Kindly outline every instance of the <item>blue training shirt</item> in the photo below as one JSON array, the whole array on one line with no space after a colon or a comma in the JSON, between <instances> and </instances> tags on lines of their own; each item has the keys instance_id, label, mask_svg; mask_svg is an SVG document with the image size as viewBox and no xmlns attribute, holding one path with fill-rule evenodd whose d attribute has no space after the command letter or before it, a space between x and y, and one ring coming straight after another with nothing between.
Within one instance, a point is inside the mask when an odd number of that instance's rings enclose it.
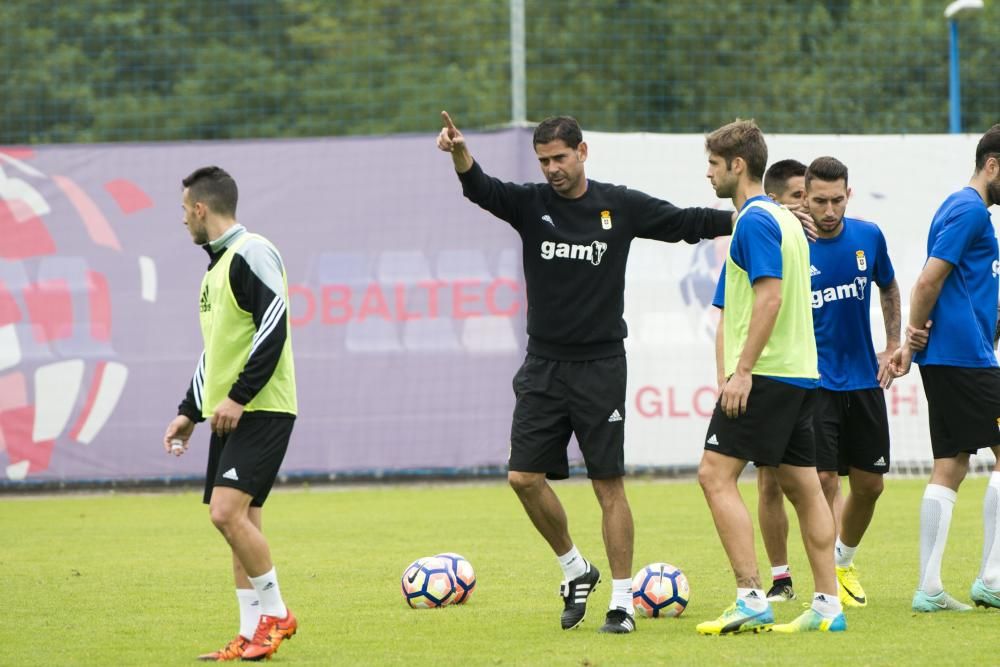
<instances>
[{"instance_id":1,"label":"blue training shirt","mask_svg":"<svg viewBox=\"0 0 1000 667\"><path fill-rule=\"evenodd\" d=\"M813 318L816 339L821 387L829 390L842 391L877 388L878 362L872 338L870 313L872 282L883 288L888 287L894 279L894 270L888 255L884 236L876 225L865 221L844 217L841 233L830 239L821 238L810 244L810 252Z\"/></svg>"},{"instance_id":2,"label":"blue training shirt","mask_svg":"<svg viewBox=\"0 0 1000 667\"><path fill-rule=\"evenodd\" d=\"M998 366L992 344L997 318L998 274L1000 267L997 241L988 209L978 192L969 186L948 197L935 214L928 235L928 257L935 257L953 264L953 269L946 279L930 317L933 322L927 349L914 353L914 361L921 365L940 365L977 368Z\"/></svg>"},{"instance_id":3,"label":"blue training shirt","mask_svg":"<svg viewBox=\"0 0 1000 667\"><path fill-rule=\"evenodd\" d=\"M782 233L777 221L766 211L759 207L753 207L742 215L731 238L729 252L734 262L748 274L751 284L764 277L782 278L783 262L781 252ZM713 306L723 309L725 300L725 263L722 269L713 300ZM792 378L767 376L773 379L806 388L816 388L817 382L811 378ZM746 200L741 211L754 201L772 201L763 194Z\"/></svg>"},{"instance_id":4,"label":"blue training shirt","mask_svg":"<svg viewBox=\"0 0 1000 667\"><path fill-rule=\"evenodd\" d=\"M775 219L764 210L757 206L744 213L731 238L729 252L735 263L747 273L752 284L761 277L781 278L783 265L780 247L782 236L780 227ZM724 309L726 265L724 263L712 302L715 307ZM767 200L767 196L758 196L747 200L743 208L752 202L758 200Z\"/></svg>"}]
</instances>

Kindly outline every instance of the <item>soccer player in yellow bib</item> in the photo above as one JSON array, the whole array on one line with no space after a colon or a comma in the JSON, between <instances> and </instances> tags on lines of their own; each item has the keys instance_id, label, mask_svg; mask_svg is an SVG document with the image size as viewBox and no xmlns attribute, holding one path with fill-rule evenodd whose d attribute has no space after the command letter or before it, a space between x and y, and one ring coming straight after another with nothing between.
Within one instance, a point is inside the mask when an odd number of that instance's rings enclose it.
<instances>
[{"instance_id":1,"label":"soccer player in yellow bib","mask_svg":"<svg viewBox=\"0 0 1000 667\"><path fill-rule=\"evenodd\" d=\"M834 522L818 479L813 431L813 405L819 376L812 318L808 244L796 217L766 196L761 182L767 160L767 146L755 122L738 120L714 131L706 139L709 166L707 174L719 198L730 197L739 212L715 303L726 307L715 346L724 384L706 435L704 452L699 468L699 480L737 581L737 600L716 619L697 625L700 634L731 634L772 629L779 632L846 631L833 563ZM791 622L774 626L774 617L761 583L754 545L751 518L736 483L749 460L760 466L776 466L779 483L796 509L816 588L811 607Z\"/></svg>"},{"instance_id":2,"label":"soccer player in yellow bib","mask_svg":"<svg viewBox=\"0 0 1000 667\"><path fill-rule=\"evenodd\" d=\"M283 602L267 541L261 531L262 508L285 455L297 411L295 379L290 337L287 279L279 252L267 239L247 231L235 218L238 190L234 179L219 167L203 167L183 180L184 223L194 242L203 247L211 260L200 290L200 318L205 347L187 393L163 438L168 454L183 455L197 422L209 420L212 428L204 497L213 523L230 545L240 616L240 632L221 649L198 657L201 661L268 660L283 640L296 633L297 620Z\"/></svg>"}]
</instances>

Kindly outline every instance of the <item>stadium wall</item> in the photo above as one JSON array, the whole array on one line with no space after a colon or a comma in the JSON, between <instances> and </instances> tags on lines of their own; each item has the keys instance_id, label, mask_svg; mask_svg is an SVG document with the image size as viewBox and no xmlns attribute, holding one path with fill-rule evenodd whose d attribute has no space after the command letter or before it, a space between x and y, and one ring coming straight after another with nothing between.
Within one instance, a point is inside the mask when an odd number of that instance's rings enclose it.
<instances>
[{"instance_id":1,"label":"stadium wall","mask_svg":"<svg viewBox=\"0 0 1000 667\"><path fill-rule=\"evenodd\" d=\"M190 453L178 459L165 454L159 440L185 391L200 352L196 302L206 259L181 224L180 179L198 166L217 163L232 172L241 188L238 220L277 243L287 265L301 413L282 472L302 479L496 474L504 469L513 399L510 380L523 355L525 303L518 236L503 223L463 199L449 160L435 149L431 135L378 138L0 148L0 452L5 488L196 479L203 471L208 427L196 429ZM635 240L629 265L625 316L630 326L626 461L635 470L690 471L697 463L714 396L712 289L726 248L723 240L690 246ZM902 136L770 136L771 159L836 155L849 166L853 196L847 214L876 221L884 228L905 301L924 259L927 225L942 197L967 183L976 136ZM588 133L590 178L625 184L682 205L730 206L716 199L704 176L703 136ZM896 471L924 467L930 460L924 395L916 373L897 382L888 396ZM528 129L513 129L468 136L473 152L489 173L514 182L538 180ZM878 344L885 338L877 302L872 322Z\"/></svg>"}]
</instances>

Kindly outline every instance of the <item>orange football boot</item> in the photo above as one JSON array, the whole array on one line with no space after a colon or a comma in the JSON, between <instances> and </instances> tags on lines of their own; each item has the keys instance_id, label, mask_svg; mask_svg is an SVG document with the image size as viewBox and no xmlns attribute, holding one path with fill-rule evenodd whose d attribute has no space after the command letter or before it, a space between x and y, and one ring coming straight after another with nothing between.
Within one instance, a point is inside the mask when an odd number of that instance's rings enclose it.
<instances>
[{"instance_id":1,"label":"orange football boot","mask_svg":"<svg viewBox=\"0 0 1000 667\"><path fill-rule=\"evenodd\" d=\"M250 641L241 635L237 635L234 639L230 640L223 648L213 652L200 655L197 659L201 661L224 661L239 660L243 655L246 649L250 645Z\"/></svg>"},{"instance_id":2,"label":"orange football boot","mask_svg":"<svg viewBox=\"0 0 1000 667\"><path fill-rule=\"evenodd\" d=\"M289 609L284 619L262 614L253 638L243 652L241 659L245 661L257 661L268 659L276 652L283 640L291 638L297 632L297 620Z\"/></svg>"}]
</instances>

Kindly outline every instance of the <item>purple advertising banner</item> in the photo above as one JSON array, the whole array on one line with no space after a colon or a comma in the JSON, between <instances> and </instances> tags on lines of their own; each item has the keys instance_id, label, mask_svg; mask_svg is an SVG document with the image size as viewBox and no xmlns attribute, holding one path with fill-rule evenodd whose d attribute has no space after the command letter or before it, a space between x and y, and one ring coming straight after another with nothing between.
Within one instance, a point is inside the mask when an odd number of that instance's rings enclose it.
<instances>
[{"instance_id":1,"label":"purple advertising banner","mask_svg":"<svg viewBox=\"0 0 1000 667\"><path fill-rule=\"evenodd\" d=\"M511 228L464 199L449 157L436 149L432 136L382 138L0 148L0 460L5 484L195 477L203 473L209 432L206 424L197 427L189 453L177 459L163 452L162 435L186 390L202 349L198 320L199 285L209 260L182 225L181 179L199 166L217 164L232 173L241 189L237 221L270 239L282 253L289 281L293 345L298 381L299 415L282 471L294 475L376 475L422 471L454 472L498 469L506 461L513 396L510 381L523 356L525 303L519 238ZM469 137L471 148L489 172L508 180L537 180L528 131L512 130Z\"/></svg>"}]
</instances>

